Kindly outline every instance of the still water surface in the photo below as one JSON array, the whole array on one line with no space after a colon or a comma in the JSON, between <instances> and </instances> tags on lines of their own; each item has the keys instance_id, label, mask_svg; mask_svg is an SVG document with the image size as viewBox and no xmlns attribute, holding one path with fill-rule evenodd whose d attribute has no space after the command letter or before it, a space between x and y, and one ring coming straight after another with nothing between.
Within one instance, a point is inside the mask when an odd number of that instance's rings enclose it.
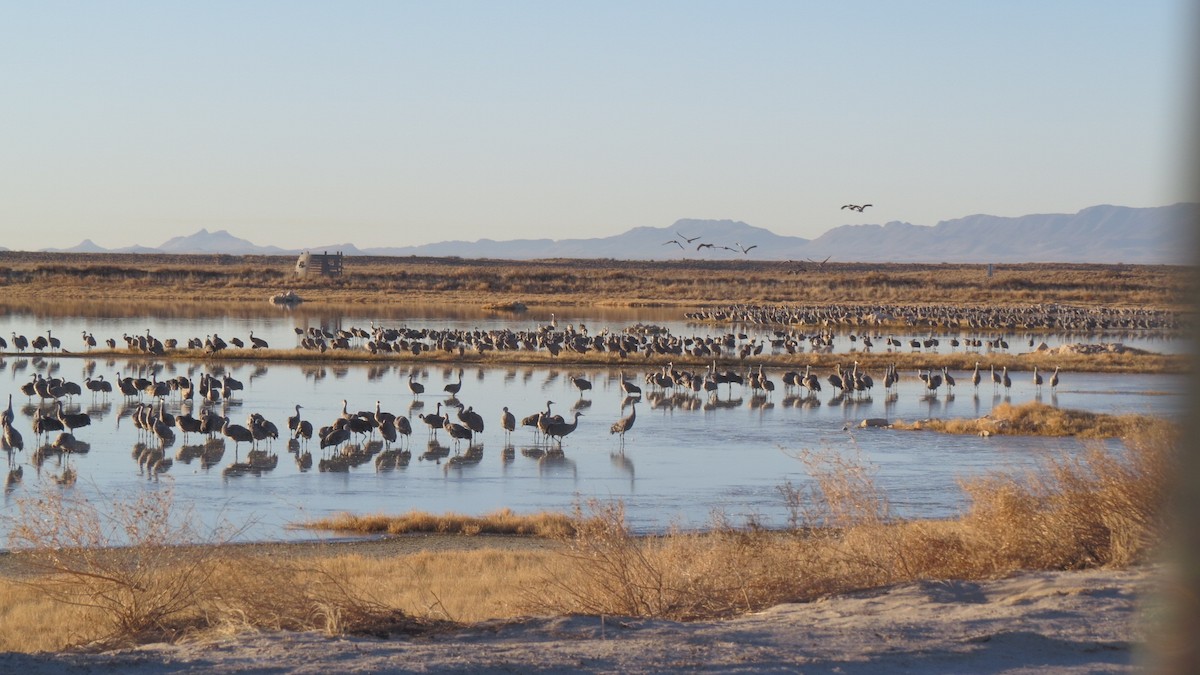
<instances>
[{"instance_id":1,"label":"still water surface","mask_svg":"<svg viewBox=\"0 0 1200 675\"><path fill-rule=\"evenodd\" d=\"M342 474L300 469L282 437L268 447L280 457L274 470L227 477L223 469L250 450L227 441L222 458L206 468L185 451L203 440L178 438L165 452L175 464L154 480L132 456L140 437L129 416L136 404L116 394L94 399L86 390L73 404L93 417L75 436L91 445L87 453L47 458L40 468L31 463L37 442L30 426L39 401L28 401L18 388L38 372L83 383L85 376L150 375L143 360L7 356L0 360L0 396L12 392L17 426L26 439L26 450L13 456L24 468L24 480L6 493L0 523L6 532L16 511L15 500L48 486L66 461L79 473L74 490L103 502L143 493L166 494L212 523L224 520L247 526L242 537L249 540L314 538L313 532L287 528L289 524L339 513L399 513L412 509L480 514L507 507L519 512L566 509L586 498L623 500L631 526L640 531L661 531L672 525L703 526L718 511L737 521L751 516L771 526L786 525L787 513L778 488L786 482L801 486L811 479L797 454L812 451L855 457L870 466L895 510L903 516L947 516L965 506L958 480L992 471L1015 471L1035 467L1046 458L1079 451L1083 446L1075 439L955 436L852 427L865 418L905 419L979 417L1001 402L1022 403L1036 398L1055 406L1101 412L1182 415L1186 382L1185 376L1065 373L1056 392L1036 390L1028 373L1016 374L1011 390L995 392L987 380L976 392L961 372L956 390L928 398L914 372L904 372L895 396L886 396L879 383L868 400L835 396L828 386L816 397L783 390L780 370L766 369L777 390L765 398L739 386L721 386L718 397L656 393L643 382L644 368L631 367L623 373L646 391L623 448L608 427L626 413L619 371L606 368L496 367L390 364L301 365L276 363L213 364L178 362L157 363L156 378L226 373L241 380L246 388L215 408L241 425L250 413L260 413L284 430L296 403L314 427L332 423L346 400L349 411L381 409L413 420L409 465L380 471L371 460ZM478 463L454 464L448 459L466 453L465 441L456 449L444 430L432 437L416 415L433 412L449 398L442 388L462 376L458 401L483 415L487 427L474 443L483 453ZM151 326L158 336L212 332L213 321L223 321L232 336L245 330L287 341L295 316L172 318ZM519 419L546 407L569 418L582 412L577 430L564 439L562 449L536 441L532 429L519 427L509 440L499 426L500 410L507 405ZM53 317L54 334L70 335L58 326L87 325L101 338L98 317ZM481 318L419 317L420 321L445 327ZM410 371L427 389L417 398L406 387ZM112 326L151 322L149 317L115 317ZM581 395L570 378L583 375L594 387ZM168 397L168 412L201 408ZM580 316L594 326L606 318L623 327L621 318ZM315 440L307 446L318 460L323 455Z\"/></svg>"}]
</instances>

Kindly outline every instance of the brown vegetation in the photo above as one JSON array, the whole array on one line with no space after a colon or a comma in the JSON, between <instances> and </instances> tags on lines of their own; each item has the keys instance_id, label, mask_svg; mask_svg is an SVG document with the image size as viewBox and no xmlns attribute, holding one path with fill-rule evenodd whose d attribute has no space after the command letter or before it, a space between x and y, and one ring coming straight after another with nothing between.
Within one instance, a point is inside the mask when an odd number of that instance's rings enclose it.
<instances>
[{"instance_id":1,"label":"brown vegetation","mask_svg":"<svg viewBox=\"0 0 1200 675\"><path fill-rule=\"evenodd\" d=\"M856 459L809 453L799 455L813 477L812 485L780 488L793 516L785 530L763 530L752 523L739 527L718 519L709 532L674 532L658 537L640 537L628 531L620 504L594 503L578 508L571 522L545 550L509 551L485 547L475 551L372 557L340 554L336 546L315 557L280 556L253 547L173 545L182 531L166 517L170 502L138 502L113 512L132 546L114 551L103 545L107 525L88 520L89 506L48 498L25 503L23 519L33 523L18 536L22 551L12 555L22 571L0 578L0 650L60 649L70 644L110 645L179 637L197 632L265 628L380 634L429 630L446 621L467 622L541 612L697 619L735 615L787 601L800 601L917 579L999 577L1021 569L1069 569L1135 563L1153 554L1162 536L1177 441L1173 426L1161 422L1129 441L1127 450L1116 455L1098 445L1077 456L1060 457L1036 472L992 475L962 483L971 504L960 518L937 521L905 521L895 518L867 468Z\"/></svg>"},{"instance_id":2,"label":"brown vegetation","mask_svg":"<svg viewBox=\"0 0 1200 675\"><path fill-rule=\"evenodd\" d=\"M1162 422L1151 416L1130 414L1112 415L1059 408L1034 401L1015 406L1007 402L996 405L988 415L977 419L930 419L908 422L897 420L889 425L893 429L924 430L956 434L985 435L1068 436L1086 438L1127 438L1139 436Z\"/></svg>"},{"instance_id":3,"label":"brown vegetation","mask_svg":"<svg viewBox=\"0 0 1200 675\"><path fill-rule=\"evenodd\" d=\"M470 516L458 514L432 514L415 510L396 516L383 514L361 515L345 513L329 518L304 523L300 526L309 529L362 534L397 534L428 533L473 535L488 534L523 535L550 538L573 534L577 521L566 514L544 512L530 515L517 514L509 509L502 509L482 516Z\"/></svg>"},{"instance_id":4,"label":"brown vegetation","mask_svg":"<svg viewBox=\"0 0 1200 675\"><path fill-rule=\"evenodd\" d=\"M75 297L148 300L263 301L279 291L294 290L308 302L344 305L428 302L510 305L698 306L736 302L775 304L868 303L917 303L1002 305L1052 303L1092 306L1182 309L1192 297L1188 268L1175 266L1056 264L999 265L988 278L985 265L838 263L820 265L793 261L715 261L543 260L525 261L416 257L348 257L342 277L296 277L291 256L80 254L0 252L0 285L7 299Z\"/></svg>"}]
</instances>

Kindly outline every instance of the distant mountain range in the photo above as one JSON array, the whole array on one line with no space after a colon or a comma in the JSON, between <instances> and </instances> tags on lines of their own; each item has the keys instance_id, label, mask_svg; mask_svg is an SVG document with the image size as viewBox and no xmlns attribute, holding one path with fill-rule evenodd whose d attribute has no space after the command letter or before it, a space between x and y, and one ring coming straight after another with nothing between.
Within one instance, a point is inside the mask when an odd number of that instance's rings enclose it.
<instances>
[{"instance_id":1,"label":"distant mountain range","mask_svg":"<svg viewBox=\"0 0 1200 675\"><path fill-rule=\"evenodd\" d=\"M615 236L586 239L540 239L448 241L417 246L359 248L350 242L299 250L257 245L221 230L212 233L204 228L191 235L172 238L156 248L138 246L107 250L88 239L69 249L43 249L48 252L268 255L297 255L304 250L378 256L418 256L514 259L564 258L822 260L826 258L844 262L930 262L983 263L1059 262L1081 263L1192 264L1194 227L1200 220L1200 203L1182 203L1169 206L1144 208L1099 205L1071 214L1039 214L1016 217L975 215L924 226L895 221L879 225L842 225L812 239L784 236L739 221L682 219L666 227L637 227Z\"/></svg>"}]
</instances>

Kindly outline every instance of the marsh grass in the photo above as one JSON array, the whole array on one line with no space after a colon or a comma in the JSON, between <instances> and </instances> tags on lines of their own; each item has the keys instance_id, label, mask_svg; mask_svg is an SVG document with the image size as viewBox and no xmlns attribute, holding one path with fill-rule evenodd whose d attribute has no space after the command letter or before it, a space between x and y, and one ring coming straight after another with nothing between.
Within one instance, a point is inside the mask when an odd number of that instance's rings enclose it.
<instances>
[{"instance_id":1,"label":"marsh grass","mask_svg":"<svg viewBox=\"0 0 1200 675\"><path fill-rule=\"evenodd\" d=\"M970 503L959 517L939 521L897 519L867 464L855 454L797 452L812 481L779 488L791 515L788 528L768 531L751 522L738 526L717 515L703 532L672 531L662 536L641 536L629 530L621 503L591 502L577 506L570 518L574 526L558 532L544 550L475 549L373 557L329 551L306 557L271 554L241 546L166 546L178 532L162 514L170 505L133 502L113 526L91 520L51 497L28 502L24 519L41 520L20 537L27 546L15 554L20 568L0 578L0 650L58 650L70 645L108 646L250 629L309 630L380 635L436 630L453 623L517 617L528 613L609 615L694 620L733 616L790 601L803 601L915 580L996 578L1024 569L1062 570L1134 564L1152 558L1170 525L1166 517L1179 434L1173 425L1162 421L1127 439L1124 450L1112 451L1097 443L1081 453L1050 458L1037 471L997 473L961 482ZM104 546L110 526L140 531L136 544L115 550ZM76 534L56 534L53 522ZM438 521L414 516L410 522Z\"/></svg>"},{"instance_id":2,"label":"marsh grass","mask_svg":"<svg viewBox=\"0 0 1200 675\"><path fill-rule=\"evenodd\" d=\"M17 586L33 590L38 598L68 609L59 613L59 630L46 632L39 644L20 631L23 652L30 642L42 649L73 647L109 648L161 640L175 640L199 631L239 628L327 631L331 633L392 631L413 628L419 623L369 598L369 587L351 588L344 583L336 560L322 566L245 554L245 548L227 545L237 531L226 527L205 534L194 529L196 518L176 512L169 495L152 494L99 506L71 491L49 487L39 495L18 500L18 515L11 530L12 562L19 571L11 578ZM23 595L9 590L10 601Z\"/></svg>"},{"instance_id":3,"label":"marsh grass","mask_svg":"<svg viewBox=\"0 0 1200 675\"><path fill-rule=\"evenodd\" d=\"M856 458L803 452L800 456L814 481L805 487L784 486L782 491L793 516L785 533L720 526L705 534L674 533L662 538L635 537L624 527L623 512L612 505L592 505L590 524L566 542L568 559L581 576L550 578L550 584L532 598L532 604L548 611L690 619L720 617L760 609L783 601L799 601L921 579L970 579L999 577L1023 569L1061 570L1138 563L1153 554L1168 526L1165 517L1177 441L1176 430L1162 422L1127 442L1127 451L1116 455L1097 444L1081 455L1049 459L1041 470L1013 475L999 473L962 482L971 504L960 518L938 521L896 519L867 468Z\"/></svg>"},{"instance_id":4,"label":"marsh grass","mask_svg":"<svg viewBox=\"0 0 1200 675\"><path fill-rule=\"evenodd\" d=\"M1119 438L1136 437L1159 425L1161 421L1151 416L1131 414L1115 415L1059 408L1034 401L1017 405L1000 403L985 417L974 419L930 419L908 422L897 420L891 424L891 428L905 430L923 430L954 434L984 435L1067 436L1086 438Z\"/></svg>"},{"instance_id":5,"label":"marsh grass","mask_svg":"<svg viewBox=\"0 0 1200 675\"><path fill-rule=\"evenodd\" d=\"M480 516L471 516L453 513L435 514L414 510L398 515L377 514L363 515L344 513L332 517L300 524L302 528L361 534L401 534L424 533L474 535L487 534L522 535L549 538L572 534L578 522L566 514L543 512L526 515L518 514L506 508Z\"/></svg>"}]
</instances>

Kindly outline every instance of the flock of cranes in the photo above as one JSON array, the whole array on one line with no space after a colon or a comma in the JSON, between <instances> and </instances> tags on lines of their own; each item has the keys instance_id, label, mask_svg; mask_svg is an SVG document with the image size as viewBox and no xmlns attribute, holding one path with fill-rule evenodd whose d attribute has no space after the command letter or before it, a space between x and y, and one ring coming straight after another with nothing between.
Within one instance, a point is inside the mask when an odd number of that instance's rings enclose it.
<instances>
[{"instance_id":1,"label":"flock of cranes","mask_svg":"<svg viewBox=\"0 0 1200 675\"><path fill-rule=\"evenodd\" d=\"M442 383L433 412L408 416L385 411L381 400L375 401L373 410L351 412L348 399L343 399L340 413L320 425L305 418L305 405L298 403L282 428L258 412L247 414L244 423L232 420L227 408L235 399L240 407L244 383L226 374L204 372L159 380L155 371L149 377L88 375L83 387L71 381L36 373L20 388L30 411L29 429L42 451L53 449L64 454L87 451L86 428L93 423L88 413L69 409L85 390L93 397L121 397L131 409L129 416L138 433L135 454L139 467L153 476L170 469L173 460L164 453L180 435L185 443L177 458L199 452L207 465L221 458L226 442L234 446L234 462L225 468L225 474L266 471L275 468L279 456L270 449L273 442L283 436L302 471L314 466L323 471L346 471L376 455L376 466L399 466L411 460L410 440L416 429L427 430L430 450L418 458L451 464L481 459L485 417L459 399L465 387L461 367L454 378ZM635 428L640 403L656 407L669 396L702 396L719 403L722 390L730 401L735 385L759 399L769 399L778 388L788 396L800 391L811 402L827 386L836 398L868 401L877 380L855 361L822 375L808 365L802 370L767 369L761 364L721 369L715 359L699 372L674 367L673 363L647 370L639 381L621 373L615 388L622 397L622 414L607 426L619 452L624 452L628 433ZM554 400L547 400L544 407L520 418L506 405L496 417L509 454L513 435L525 427L532 432L534 445L543 444L547 452L561 453L566 438L579 429L595 385L581 373L567 378L580 399L568 417L554 412ZM10 482L20 480L21 467L14 463L13 454L26 446L10 395L0 418L0 441L9 453ZM916 371L926 396L952 392L958 381L946 367ZM976 391L990 379L994 391L1009 390L1013 381L1006 367L982 369L979 361L966 380ZM396 383L413 397L410 411L421 408L428 388L410 371ZM892 397L902 375L893 364L877 374L879 386ZM1047 378L1036 367L1031 377L1037 392L1046 384L1053 393L1061 383L1058 367ZM453 444L454 456L436 440L443 432ZM186 445L193 434L204 438L202 447ZM315 462L308 443L317 443L321 459ZM250 446L244 462L238 457L243 444ZM465 442L466 454L458 453Z\"/></svg>"},{"instance_id":2,"label":"flock of cranes","mask_svg":"<svg viewBox=\"0 0 1200 675\"><path fill-rule=\"evenodd\" d=\"M731 247L723 244L703 243L697 244L694 250L699 251L705 249L710 249L714 250L719 249L730 251L736 253L748 254L752 250L758 247L757 243L746 247L739 242L735 242L735 247ZM692 243L702 238L701 236L691 237L690 238L676 232L679 238L666 241L662 245L666 246L674 244L682 250L687 251Z\"/></svg>"},{"instance_id":3,"label":"flock of cranes","mask_svg":"<svg viewBox=\"0 0 1200 675\"><path fill-rule=\"evenodd\" d=\"M694 250L699 251L707 248L713 250L720 249L737 253L748 254L752 249L757 248L757 244L745 246L735 241L735 248L725 245L709 243L701 243L696 245ZM703 237L701 236L688 237L676 231L677 239L673 239L663 242L663 246L675 245L685 252L692 244ZM846 204L841 207L842 210L849 209L853 211L861 212L874 205L869 203L863 204Z\"/></svg>"},{"instance_id":4,"label":"flock of cranes","mask_svg":"<svg viewBox=\"0 0 1200 675\"><path fill-rule=\"evenodd\" d=\"M465 387L460 367L456 379L442 383L435 411L409 416L385 412L377 399L374 409L352 413L345 399L340 414L320 426L302 417L303 404L296 404L284 432L260 413L250 413L240 425L221 409L244 389L243 383L228 375L208 372L159 380L155 371L147 377L88 375L83 384L35 373L19 390L34 406L29 429L39 444L69 452L88 446L76 436L92 423L88 413L70 410L72 400L87 391L93 397L121 396L132 408L129 416L138 432L139 465L158 473L171 467L163 452L180 434L186 443L193 434L234 446L233 472L272 469L278 455L261 450L283 434L302 469L315 464L306 446L315 438L322 456L317 468L332 471L346 470L362 459L350 457L378 439L379 456L394 464L409 461L409 442L415 427L427 429L432 448L439 433L446 433L457 452L465 441L468 453L477 453L485 417L458 399ZM722 388L730 398L734 386L743 387L755 397L770 397L778 386L762 363L747 365L746 360L766 349L794 351L806 343L816 352L831 349L834 333L823 330L808 336L791 329L776 329L762 341L734 332L706 338L674 336L667 329L638 325L619 333L590 334L583 324L559 330L556 320L532 330L469 331L379 327L329 331L313 328L296 331L301 340L325 340L336 348L388 351L522 349L619 351L624 355L643 354L703 356L712 362L700 372L677 369L672 363L646 371L642 384L621 374L622 415L607 427L621 451L636 422L639 402L656 407L664 393L719 398ZM558 452L587 416L580 408L594 388L590 379L580 375L570 377L581 403L566 417L552 412L552 399L544 408L520 418L506 405L497 417L507 445L519 428L531 428L534 440ZM785 396L801 391L809 400L828 386L836 397L867 398L877 383L855 360L847 369L839 365L823 377L807 365L803 371L775 369ZM25 442L13 411L12 394L0 421L0 441L9 453L11 472L19 473L11 452L23 450ZM251 334L248 341L232 338L226 342L214 333L202 341L194 337L185 344L211 355L229 348L264 349L267 341ZM176 340L158 340L148 330L143 334L121 336L127 350L155 356L180 347ZM915 372L927 396L952 392L958 381L945 367ZM976 390L990 378L994 391L1009 390L1013 383L1006 367L981 370L979 361L967 380ZM30 340L13 332L12 346L19 354L26 350L63 351L62 341L49 331ZM876 335L885 349L937 349L938 338L906 339ZM707 319L763 313L776 320L781 309L740 305L717 311ZM1038 393L1046 383L1053 393L1060 383L1058 367L1047 378L1035 367L1031 378ZM884 391L893 392L901 376L894 365L877 374ZM427 391L412 370L402 381L416 403ZM722 370L717 367L719 356L738 356L741 364ZM848 337L868 349L874 346L870 332ZM95 348L98 340L86 330L81 336L85 350ZM239 460L241 445L250 445L247 463ZM1007 343L999 338L988 349L1008 349ZM167 400L178 406L179 414L168 413ZM449 452L422 455L438 461ZM805 321L820 321L820 316L805 315ZM104 342L111 348L120 343L111 338ZM839 309L826 307L819 311L836 313Z\"/></svg>"}]
</instances>

